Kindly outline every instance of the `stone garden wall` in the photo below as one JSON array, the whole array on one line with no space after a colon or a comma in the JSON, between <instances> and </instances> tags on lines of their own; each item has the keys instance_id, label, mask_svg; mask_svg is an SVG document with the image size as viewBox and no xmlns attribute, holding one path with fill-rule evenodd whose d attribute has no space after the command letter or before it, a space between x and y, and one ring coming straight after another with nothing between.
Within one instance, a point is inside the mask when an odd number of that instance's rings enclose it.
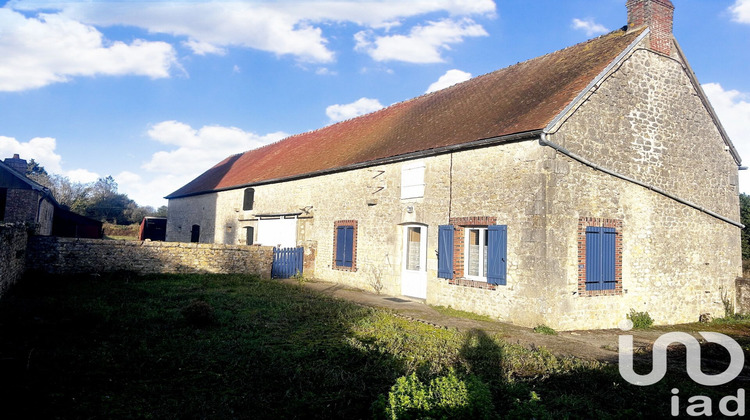
<instances>
[{"instance_id":1,"label":"stone garden wall","mask_svg":"<svg viewBox=\"0 0 750 420\"><path fill-rule=\"evenodd\" d=\"M162 273L235 273L256 274L263 278L269 278L273 259L273 249L268 247L210 244L139 241L123 241L46 237L37 236L29 238L26 269L53 274L86 273L95 273L119 271L131 271L139 274Z\"/></svg>"},{"instance_id":2,"label":"stone garden wall","mask_svg":"<svg viewBox=\"0 0 750 420\"><path fill-rule=\"evenodd\" d=\"M0 297L2 297L6 290L21 278L25 270L25 257L28 234L26 226L19 224L0 224Z\"/></svg>"}]
</instances>

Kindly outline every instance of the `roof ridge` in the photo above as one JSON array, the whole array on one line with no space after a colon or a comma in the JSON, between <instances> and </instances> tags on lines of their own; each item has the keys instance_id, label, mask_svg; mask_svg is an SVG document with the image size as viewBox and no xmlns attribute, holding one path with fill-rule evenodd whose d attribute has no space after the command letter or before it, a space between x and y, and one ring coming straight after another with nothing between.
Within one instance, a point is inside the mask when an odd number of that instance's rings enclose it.
<instances>
[{"instance_id":1,"label":"roof ridge","mask_svg":"<svg viewBox=\"0 0 750 420\"><path fill-rule=\"evenodd\" d=\"M508 66L475 76L469 79L435 91L425 93L393 103L380 109L333 123L314 129L293 134L275 141L253 149L250 149L227 156L224 160L239 155L243 155L249 152L264 149L285 141L309 134L315 133L359 119L386 111L398 106L435 95L442 94L450 90L455 90L471 82L512 68L556 54L561 53L569 49L577 47L584 44L593 42L601 38L611 36L616 33L621 32L626 33L627 25L620 28L590 39L545 54L512 64Z\"/></svg>"},{"instance_id":2,"label":"roof ridge","mask_svg":"<svg viewBox=\"0 0 750 420\"><path fill-rule=\"evenodd\" d=\"M190 193L207 192L234 185L250 184L270 179L279 179L393 156L470 142L477 139L498 137L542 128L633 40L640 32L622 27L608 33L468 79L445 88L406 99L374 111L311 130L291 135L260 147L229 156L203 174L168 196L174 198Z\"/></svg>"}]
</instances>

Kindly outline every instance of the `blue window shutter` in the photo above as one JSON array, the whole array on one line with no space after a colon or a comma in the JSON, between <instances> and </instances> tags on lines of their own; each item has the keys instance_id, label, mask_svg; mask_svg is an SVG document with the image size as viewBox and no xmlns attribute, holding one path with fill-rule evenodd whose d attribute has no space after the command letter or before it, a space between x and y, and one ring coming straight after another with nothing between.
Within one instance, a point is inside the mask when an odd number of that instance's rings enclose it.
<instances>
[{"instance_id":1,"label":"blue window shutter","mask_svg":"<svg viewBox=\"0 0 750 420\"><path fill-rule=\"evenodd\" d=\"M614 228L592 227L587 227L586 232L586 290L610 290L615 288L616 280L615 272L616 256L616 231Z\"/></svg>"},{"instance_id":2,"label":"blue window shutter","mask_svg":"<svg viewBox=\"0 0 750 420\"><path fill-rule=\"evenodd\" d=\"M345 226L338 226L336 230L336 241L335 262L337 266L344 266L345 246L345 236L346 238Z\"/></svg>"},{"instance_id":3,"label":"blue window shutter","mask_svg":"<svg viewBox=\"0 0 750 420\"><path fill-rule=\"evenodd\" d=\"M454 260L453 256L454 242L454 227L451 225L440 225L438 233L438 278L451 279L453 278L453 268Z\"/></svg>"},{"instance_id":4,"label":"blue window shutter","mask_svg":"<svg viewBox=\"0 0 750 420\"><path fill-rule=\"evenodd\" d=\"M615 273L616 253L615 245L616 239L616 230L613 228L604 228L602 239L602 250L603 250L601 267L602 269L602 289L607 290L615 289L616 279Z\"/></svg>"},{"instance_id":5,"label":"blue window shutter","mask_svg":"<svg viewBox=\"0 0 750 420\"><path fill-rule=\"evenodd\" d=\"M498 285L506 285L507 281L507 225L492 225L488 226L487 279L488 283Z\"/></svg>"},{"instance_id":6,"label":"blue window shutter","mask_svg":"<svg viewBox=\"0 0 750 420\"><path fill-rule=\"evenodd\" d=\"M586 290L601 290L602 280L601 273L602 237L603 235L602 228L596 227L587 227L586 232Z\"/></svg>"},{"instance_id":7,"label":"blue window shutter","mask_svg":"<svg viewBox=\"0 0 750 420\"><path fill-rule=\"evenodd\" d=\"M353 236L354 230L353 226L345 226L345 246L344 253L343 266L348 267L353 267Z\"/></svg>"}]
</instances>

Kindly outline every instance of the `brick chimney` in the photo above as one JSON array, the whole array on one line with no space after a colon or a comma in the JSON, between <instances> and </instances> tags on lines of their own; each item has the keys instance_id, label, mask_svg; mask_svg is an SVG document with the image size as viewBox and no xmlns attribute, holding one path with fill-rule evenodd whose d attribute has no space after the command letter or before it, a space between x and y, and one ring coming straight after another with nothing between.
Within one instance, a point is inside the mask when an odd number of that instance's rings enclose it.
<instances>
[{"instance_id":1,"label":"brick chimney","mask_svg":"<svg viewBox=\"0 0 750 420\"><path fill-rule=\"evenodd\" d=\"M19 154L14 154L12 158L7 158L3 161L6 165L14 169L22 174L25 174L27 169L27 161L20 158Z\"/></svg>"},{"instance_id":2,"label":"brick chimney","mask_svg":"<svg viewBox=\"0 0 750 420\"><path fill-rule=\"evenodd\" d=\"M674 6L670 0L627 0L628 18L628 29L634 29L645 25L650 28L650 48L655 51L669 55L671 54L673 21Z\"/></svg>"}]
</instances>

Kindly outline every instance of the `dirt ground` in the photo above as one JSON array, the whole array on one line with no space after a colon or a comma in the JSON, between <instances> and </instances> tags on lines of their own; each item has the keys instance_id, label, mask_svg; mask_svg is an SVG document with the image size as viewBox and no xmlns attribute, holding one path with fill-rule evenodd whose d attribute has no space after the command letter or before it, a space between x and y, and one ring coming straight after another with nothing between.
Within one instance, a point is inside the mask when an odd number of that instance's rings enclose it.
<instances>
[{"instance_id":1,"label":"dirt ground","mask_svg":"<svg viewBox=\"0 0 750 420\"><path fill-rule=\"evenodd\" d=\"M507 342L520 344L526 347L544 347L556 356L571 356L583 359L612 363L618 363L618 336L622 334L634 335L634 354L647 354L649 359L651 346L660 335L670 331L680 331L690 333L701 341L699 331L712 331L724 333L734 338L746 348L750 340L750 329L747 325L719 326L695 323L664 327L656 327L646 330L636 330L624 331L617 329L574 331L563 331L553 335L546 335L535 332L531 329L497 321L481 321L444 315L433 308L416 299L379 295L337 284L317 281L302 283L307 287L329 295L371 307L391 309L403 317L437 326L468 330L477 329L500 334ZM749 372L744 372L743 376L750 378ZM719 365L725 364L717 360Z\"/></svg>"}]
</instances>

